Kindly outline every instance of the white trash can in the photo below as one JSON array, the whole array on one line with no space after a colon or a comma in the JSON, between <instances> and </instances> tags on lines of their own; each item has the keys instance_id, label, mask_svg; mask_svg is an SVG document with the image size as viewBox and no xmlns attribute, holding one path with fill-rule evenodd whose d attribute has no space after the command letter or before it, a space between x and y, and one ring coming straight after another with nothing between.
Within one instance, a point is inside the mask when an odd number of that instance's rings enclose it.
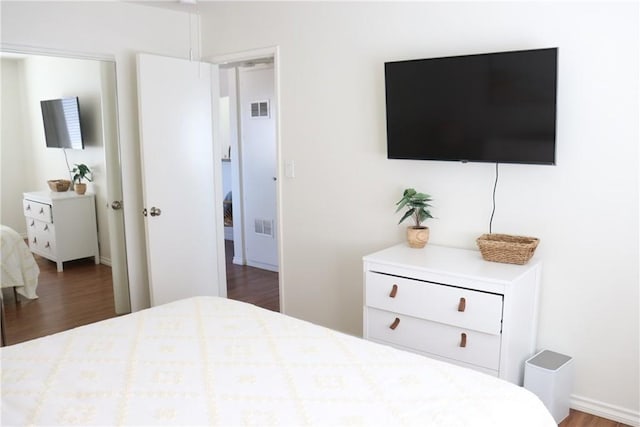
<instances>
[{"instance_id":1,"label":"white trash can","mask_svg":"<svg viewBox=\"0 0 640 427\"><path fill-rule=\"evenodd\" d=\"M524 387L538 396L543 402L558 424L569 415L569 403L573 380L573 359L565 355L547 350L543 350L533 356L525 362Z\"/></svg>"}]
</instances>

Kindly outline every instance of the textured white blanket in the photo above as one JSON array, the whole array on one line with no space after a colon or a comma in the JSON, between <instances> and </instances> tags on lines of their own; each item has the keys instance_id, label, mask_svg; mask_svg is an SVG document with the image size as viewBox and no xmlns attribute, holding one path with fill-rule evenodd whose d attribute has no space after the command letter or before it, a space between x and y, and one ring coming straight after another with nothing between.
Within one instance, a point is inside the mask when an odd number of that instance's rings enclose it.
<instances>
[{"instance_id":1,"label":"textured white blanket","mask_svg":"<svg viewBox=\"0 0 640 427\"><path fill-rule=\"evenodd\" d=\"M101 425L318 426L506 426L556 427L553 419L538 398L523 388L487 375L343 334L247 304L215 297L200 297L172 303L2 349L2 425Z\"/></svg>"},{"instance_id":2,"label":"textured white blanket","mask_svg":"<svg viewBox=\"0 0 640 427\"><path fill-rule=\"evenodd\" d=\"M32 254L24 241L19 234L12 229L4 225L0 225L1 255L1 287L16 287L16 291L23 296L29 299L33 299L37 298L36 291L38 284L39 268Z\"/></svg>"}]
</instances>

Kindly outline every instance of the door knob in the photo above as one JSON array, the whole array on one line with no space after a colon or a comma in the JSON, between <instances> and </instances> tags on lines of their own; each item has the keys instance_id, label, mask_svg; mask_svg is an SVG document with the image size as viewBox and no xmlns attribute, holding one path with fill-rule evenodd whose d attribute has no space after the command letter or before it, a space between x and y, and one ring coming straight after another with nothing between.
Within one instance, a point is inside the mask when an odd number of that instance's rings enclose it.
<instances>
[{"instance_id":1,"label":"door knob","mask_svg":"<svg viewBox=\"0 0 640 427\"><path fill-rule=\"evenodd\" d=\"M120 201L116 200L117 201L113 201L111 204L112 209L117 210L123 209L122 208L122 201Z\"/></svg>"},{"instance_id":2,"label":"door knob","mask_svg":"<svg viewBox=\"0 0 640 427\"><path fill-rule=\"evenodd\" d=\"M149 214L154 217L156 216L160 216L161 214L161 208L151 207L149 211Z\"/></svg>"}]
</instances>

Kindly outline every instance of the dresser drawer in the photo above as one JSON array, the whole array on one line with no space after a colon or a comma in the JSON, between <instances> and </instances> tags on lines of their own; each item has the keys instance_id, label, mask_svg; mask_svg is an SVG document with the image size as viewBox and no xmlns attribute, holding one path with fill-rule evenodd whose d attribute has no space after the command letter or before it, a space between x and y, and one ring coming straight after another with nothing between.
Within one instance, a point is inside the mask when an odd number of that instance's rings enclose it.
<instances>
[{"instance_id":1,"label":"dresser drawer","mask_svg":"<svg viewBox=\"0 0 640 427\"><path fill-rule=\"evenodd\" d=\"M29 248L33 251L43 255L55 255L55 237L54 224L43 221L41 221L31 218L26 218L27 228L27 233Z\"/></svg>"},{"instance_id":2,"label":"dresser drawer","mask_svg":"<svg viewBox=\"0 0 640 427\"><path fill-rule=\"evenodd\" d=\"M367 338L411 349L424 353L428 353L494 370L499 370L501 335L493 335L443 324L367 307L366 312L367 320L366 327ZM395 329L390 328L396 322ZM463 339L465 347L461 346Z\"/></svg>"},{"instance_id":3,"label":"dresser drawer","mask_svg":"<svg viewBox=\"0 0 640 427\"><path fill-rule=\"evenodd\" d=\"M32 218L50 223L52 222L52 216L51 205L26 199L23 199L23 208L25 217Z\"/></svg>"},{"instance_id":4,"label":"dresser drawer","mask_svg":"<svg viewBox=\"0 0 640 427\"><path fill-rule=\"evenodd\" d=\"M367 271L366 278L365 305L392 312L491 334L500 334L502 325L502 312L503 296L494 294L393 276Z\"/></svg>"}]
</instances>

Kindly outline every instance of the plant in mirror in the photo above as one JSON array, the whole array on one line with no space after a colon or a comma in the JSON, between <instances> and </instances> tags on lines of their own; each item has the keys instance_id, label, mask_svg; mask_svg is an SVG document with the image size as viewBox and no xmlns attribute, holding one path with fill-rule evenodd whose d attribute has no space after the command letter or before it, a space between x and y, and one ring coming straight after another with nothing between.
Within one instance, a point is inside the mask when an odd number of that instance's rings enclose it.
<instances>
[{"instance_id":1,"label":"plant in mirror","mask_svg":"<svg viewBox=\"0 0 640 427\"><path fill-rule=\"evenodd\" d=\"M88 166L84 164L75 164L73 169L71 171L73 174L73 181L75 184L74 186L76 193L81 195L86 193L87 184L82 181L85 180L92 183L92 173Z\"/></svg>"}]
</instances>

